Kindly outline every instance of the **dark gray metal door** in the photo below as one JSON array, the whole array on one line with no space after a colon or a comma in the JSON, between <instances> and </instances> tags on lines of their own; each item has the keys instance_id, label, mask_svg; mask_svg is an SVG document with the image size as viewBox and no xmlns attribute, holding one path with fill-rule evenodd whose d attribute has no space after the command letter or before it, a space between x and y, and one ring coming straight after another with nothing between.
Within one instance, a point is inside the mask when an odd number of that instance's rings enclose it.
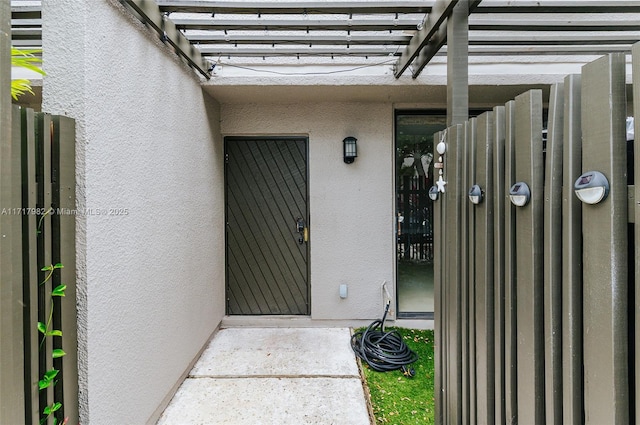
<instances>
[{"instance_id":1,"label":"dark gray metal door","mask_svg":"<svg viewBox=\"0 0 640 425\"><path fill-rule=\"evenodd\" d=\"M248 138L226 137L225 142L226 157L227 281L227 313L231 315L273 315L280 314L303 315L309 314L308 265L307 154L307 138Z\"/></svg>"}]
</instances>

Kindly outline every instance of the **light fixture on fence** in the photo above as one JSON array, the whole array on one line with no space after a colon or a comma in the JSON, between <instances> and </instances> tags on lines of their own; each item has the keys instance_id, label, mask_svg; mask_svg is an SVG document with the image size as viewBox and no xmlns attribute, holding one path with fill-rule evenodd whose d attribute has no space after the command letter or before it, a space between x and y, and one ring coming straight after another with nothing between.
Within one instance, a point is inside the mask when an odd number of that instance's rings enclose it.
<instances>
[{"instance_id":1,"label":"light fixture on fence","mask_svg":"<svg viewBox=\"0 0 640 425\"><path fill-rule=\"evenodd\" d=\"M343 139L343 158L345 163L350 164L354 162L357 155L357 138L349 136Z\"/></svg>"},{"instance_id":2,"label":"light fixture on fence","mask_svg":"<svg viewBox=\"0 0 640 425\"><path fill-rule=\"evenodd\" d=\"M608 196L609 190L609 183L607 178L601 173L597 171L589 171L582 174L574 183L574 190L576 195L583 203L590 204L596 204L604 200Z\"/></svg>"},{"instance_id":3,"label":"light fixture on fence","mask_svg":"<svg viewBox=\"0 0 640 425\"><path fill-rule=\"evenodd\" d=\"M531 194L529 188L527 184L523 182L518 182L511 186L509 192L509 196L512 204L516 206L521 207L525 206L529 202Z\"/></svg>"},{"instance_id":4,"label":"light fixture on fence","mask_svg":"<svg viewBox=\"0 0 640 425\"><path fill-rule=\"evenodd\" d=\"M474 204L475 205L477 205L481 203L483 199L483 192L480 186L476 184L469 189L468 195L470 202Z\"/></svg>"},{"instance_id":5,"label":"light fixture on fence","mask_svg":"<svg viewBox=\"0 0 640 425\"><path fill-rule=\"evenodd\" d=\"M431 186L428 192L428 195L431 200L434 201L438 200L439 196L439 192L438 187L434 185L435 186Z\"/></svg>"}]
</instances>

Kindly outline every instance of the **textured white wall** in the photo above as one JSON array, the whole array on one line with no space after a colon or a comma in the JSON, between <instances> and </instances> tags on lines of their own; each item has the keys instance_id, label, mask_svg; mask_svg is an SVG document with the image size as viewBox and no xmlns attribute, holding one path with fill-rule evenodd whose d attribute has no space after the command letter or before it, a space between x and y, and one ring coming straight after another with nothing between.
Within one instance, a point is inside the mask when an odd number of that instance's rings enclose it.
<instances>
[{"instance_id":1,"label":"textured white wall","mask_svg":"<svg viewBox=\"0 0 640 425\"><path fill-rule=\"evenodd\" d=\"M389 103L306 103L302 104L280 105L222 105L222 135L309 135L310 274L312 319L369 319L379 317L383 310L381 284L385 279L392 288L394 264L393 215L393 106ZM342 159L342 139L351 135L358 139L358 157L353 164L345 164ZM349 284L348 299L340 299L338 286L343 283Z\"/></svg>"},{"instance_id":2,"label":"textured white wall","mask_svg":"<svg viewBox=\"0 0 640 425\"><path fill-rule=\"evenodd\" d=\"M218 325L224 313L224 197L222 147L219 129L219 106L202 91L193 72L178 61L148 30L122 11L117 1L43 0L44 79L43 110L77 118L77 189L79 210L88 209L89 214L77 216L80 403L82 424L142 424L149 420ZM95 215L99 209L127 209L124 215Z\"/></svg>"}]
</instances>

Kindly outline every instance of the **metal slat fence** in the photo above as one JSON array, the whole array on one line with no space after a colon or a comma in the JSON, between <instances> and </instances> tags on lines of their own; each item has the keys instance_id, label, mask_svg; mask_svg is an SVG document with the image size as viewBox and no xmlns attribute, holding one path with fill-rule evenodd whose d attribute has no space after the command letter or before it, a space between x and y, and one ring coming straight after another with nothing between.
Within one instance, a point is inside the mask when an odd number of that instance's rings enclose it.
<instances>
[{"instance_id":1,"label":"metal slat fence","mask_svg":"<svg viewBox=\"0 0 640 425\"><path fill-rule=\"evenodd\" d=\"M0 309L4 341L6 329L11 329L12 344L2 345L2 364L22 375L18 380L1 380L0 385L0 396L3 400L0 412L0 423L48 424L59 423L78 424L77 340L75 288L75 121L67 117L51 115L12 105L11 112L11 138L3 147L3 157L11 160L2 162L3 183L9 181L0 194L0 215L3 235L11 234L11 242L2 253L2 299L7 308ZM49 386L43 385L47 372L54 384ZM45 421L47 409L54 411ZM5 266L10 258L12 267ZM51 376L52 370L57 370L55 377Z\"/></svg>"},{"instance_id":2,"label":"metal slat fence","mask_svg":"<svg viewBox=\"0 0 640 425\"><path fill-rule=\"evenodd\" d=\"M628 174L635 170L635 181L640 181L640 167L633 167L626 122L633 113L626 98L625 55L616 52L584 66L581 75L571 75L551 89L549 99L543 99L541 90L532 90L467 122L434 135L436 142L444 137L445 147L443 177L448 182L435 205L436 335L437 424L640 424L639 384L640 361L637 344L640 333L636 322L640 309L639 245L640 233L635 224L640 219L639 188ZM582 203L575 194L574 182L591 183L594 170L603 174L609 182L608 196L596 204ZM640 43L633 48L633 104L636 134L640 126ZM473 204L467 195L472 185L480 185L483 197L479 204ZM511 202L510 190L516 202L525 185L529 190L529 200L520 207ZM639 143L634 143L636 158L639 153Z\"/></svg>"}]
</instances>

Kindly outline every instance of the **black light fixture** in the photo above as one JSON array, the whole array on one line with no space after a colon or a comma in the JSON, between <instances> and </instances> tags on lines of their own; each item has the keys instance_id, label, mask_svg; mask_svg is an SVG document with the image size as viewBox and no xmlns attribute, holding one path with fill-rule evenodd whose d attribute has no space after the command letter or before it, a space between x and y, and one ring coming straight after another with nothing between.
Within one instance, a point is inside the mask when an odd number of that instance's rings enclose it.
<instances>
[{"instance_id":1,"label":"black light fixture","mask_svg":"<svg viewBox=\"0 0 640 425\"><path fill-rule=\"evenodd\" d=\"M528 204L531 194L529 187L525 182L518 182L511 186L509 192L509 196L512 204L518 207L523 207Z\"/></svg>"},{"instance_id":2,"label":"black light fixture","mask_svg":"<svg viewBox=\"0 0 640 425\"><path fill-rule=\"evenodd\" d=\"M593 205L603 201L607 196L609 192L609 182L605 175L598 171L588 171L580 176L575 182L574 189L576 196L584 203Z\"/></svg>"},{"instance_id":3,"label":"black light fixture","mask_svg":"<svg viewBox=\"0 0 640 425\"><path fill-rule=\"evenodd\" d=\"M469 199L472 204L477 205L481 203L483 199L483 192L480 186L476 184L471 187L468 193L468 195Z\"/></svg>"},{"instance_id":4,"label":"black light fixture","mask_svg":"<svg viewBox=\"0 0 640 425\"><path fill-rule=\"evenodd\" d=\"M357 155L357 147L356 143L357 139L350 136L343 139L343 158L345 163L350 164L354 162Z\"/></svg>"}]
</instances>

